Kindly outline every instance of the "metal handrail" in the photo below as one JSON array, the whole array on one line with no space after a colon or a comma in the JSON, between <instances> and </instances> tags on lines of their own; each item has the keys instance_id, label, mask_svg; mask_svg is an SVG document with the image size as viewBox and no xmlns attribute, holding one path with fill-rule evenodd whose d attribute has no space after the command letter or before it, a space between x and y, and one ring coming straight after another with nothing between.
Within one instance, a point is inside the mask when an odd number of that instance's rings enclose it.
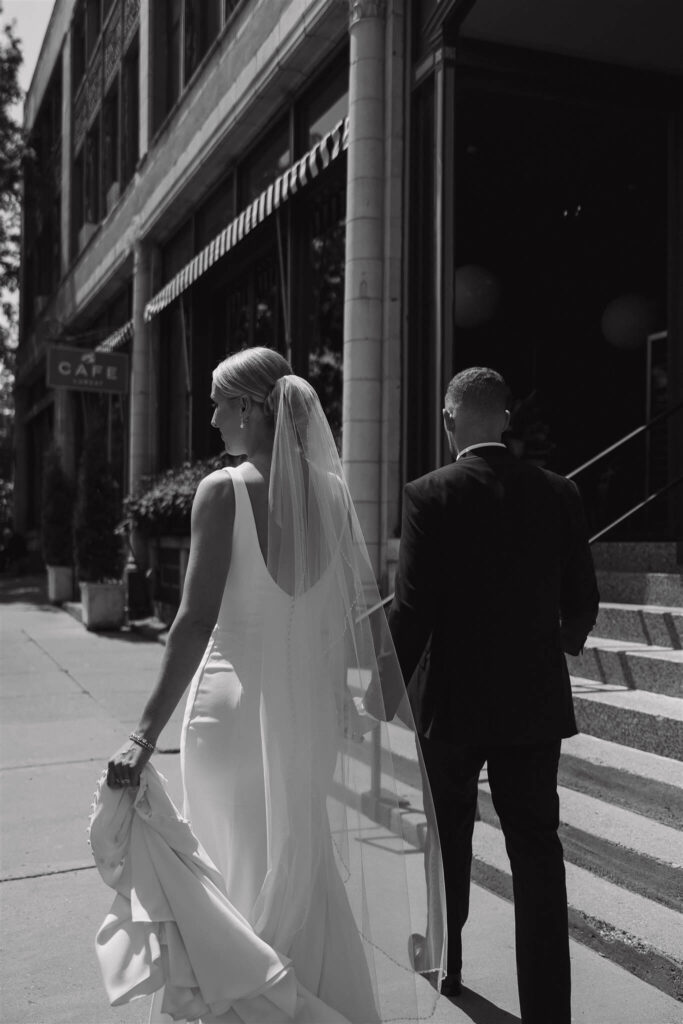
<instances>
[{"instance_id":1,"label":"metal handrail","mask_svg":"<svg viewBox=\"0 0 683 1024\"><path fill-rule=\"evenodd\" d=\"M654 492L602 529L597 533L589 538L589 544L593 543L613 528L627 519L636 512L643 508L667 491L683 482L683 474L676 479L671 481L655 492Z\"/></svg>"},{"instance_id":2,"label":"metal handrail","mask_svg":"<svg viewBox=\"0 0 683 1024\"><path fill-rule=\"evenodd\" d=\"M607 455L614 451L633 438L648 430L656 423L672 415L683 407L683 400L658 415L651 420L635 429L613 444L609 446L580 466L565 475L567 479L571 479Z\"/></svg>"}]
</instances>

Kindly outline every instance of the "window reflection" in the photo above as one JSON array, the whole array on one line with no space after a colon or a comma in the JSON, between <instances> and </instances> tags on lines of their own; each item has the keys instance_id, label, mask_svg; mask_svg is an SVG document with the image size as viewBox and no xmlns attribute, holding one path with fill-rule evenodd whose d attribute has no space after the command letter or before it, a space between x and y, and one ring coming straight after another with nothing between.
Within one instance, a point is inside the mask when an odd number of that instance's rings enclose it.
<instances>
[{"instance_id":1,"label":"window reflection","mask_svg":"<svg viewBox=\"0 0 683 1024\"><path fill-rule=\"evenodd\" d=\"M330 79L321 87L311 92L310 98L305 101L302 110L302 129L301 138L304 150L310 149L338 124L348 114L348 63L345 59Z\"/></svg>"},{"instance_id":2,"label":"window reflection","mask_svg":"<svg viewBox=\"0 0 683 1024\"><path fill-rule=\"evenodd\" d=\"M308 148L310 148L322 139L326 133L332 131L339 121L345 118L348 112L348 94L346 91L336 100L321 114L311 123L308 132Z\"/></svg>"},{"instance_id":3,"label":"window reflection","mask_svg":"<svg viewBox=\"0 0 683 1024\"><path fill-rule=\"evenodd\" d=\"M241 169L240 180L240 205L243 207L256 198L292 163L289 142L288 122L284 121L265 143L258 148L251 156L247 158Z\"/></svg>"},{"instance_id":4,"label":"window reflection","mask_svg":"<svg viewBox=\"0 0 683 1024\"><path fill-rule=\"evenodd\" d=\"M269 254L254 262L247 274L230 284L227 299L227 351L232 352L251 346L264 346L279 349L282 343L280 287L277 260Z\"/></svg>"}]
</instances>

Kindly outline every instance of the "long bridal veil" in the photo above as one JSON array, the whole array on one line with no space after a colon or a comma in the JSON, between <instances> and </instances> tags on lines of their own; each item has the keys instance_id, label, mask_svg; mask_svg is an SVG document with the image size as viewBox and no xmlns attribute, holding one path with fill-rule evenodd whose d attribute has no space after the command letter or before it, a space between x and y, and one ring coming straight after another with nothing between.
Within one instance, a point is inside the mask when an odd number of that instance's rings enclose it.
<instances>
[{"instance_id":1,"label":"long bridal veil","mask_svg":"<svg viewBox=\"0 0 683 1024\"><path fill-rule=\"evenodd\" d=\"M256 932L277 950L290 950L309 915L311 900L322 899L342 881L355 926L354 940L362 945L379 1021L419 1020L431 1016L445 965L445 899L438 841L428 786L419 768L414 726L407 700L401 700L400 721L380 722L362 738L368 720L357 711L370 686L375 718L384 718L383 701L395 707L406 693L383 610L367 613L381 601L358 519L344 478L335 443L314 389L303 379L290 374L278 380L268 402L276 421L269 491L268 570L289 606L282 635L263 637L261 719L266 778L268 831L267 874L256 908ZM408 958L409 934L427 932L428 942L418 976ZM418 845L428 830L428 888ZM321 870L327 877L327 887L320 885Z\"/></svg>"}]
</instances>

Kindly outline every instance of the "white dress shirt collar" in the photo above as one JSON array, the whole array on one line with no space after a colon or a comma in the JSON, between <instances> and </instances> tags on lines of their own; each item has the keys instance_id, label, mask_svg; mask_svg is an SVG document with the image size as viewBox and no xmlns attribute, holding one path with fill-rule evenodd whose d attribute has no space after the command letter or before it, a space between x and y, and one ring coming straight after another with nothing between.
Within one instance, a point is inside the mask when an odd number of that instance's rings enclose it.
<instances>
[{"instance_id":1,"label":"white dress shirt collar","mask_svg":"<svg viewBox=\"0 0 683 1024\"><path fill-rule=\"evenodd\" d=\"M497 447L506 448L505 444L501 442L483 442L470 445L461 450L456 457L456 461L460 460L466 454L477 449L488 447Z\"/></svg>"}]
</instances>

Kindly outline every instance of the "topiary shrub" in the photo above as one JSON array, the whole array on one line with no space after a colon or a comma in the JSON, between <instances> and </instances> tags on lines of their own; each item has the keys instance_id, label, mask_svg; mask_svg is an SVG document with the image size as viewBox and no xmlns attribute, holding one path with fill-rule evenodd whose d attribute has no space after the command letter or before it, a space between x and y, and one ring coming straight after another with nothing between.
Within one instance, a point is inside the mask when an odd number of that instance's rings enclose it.
<instances>
[{"instance_id":1,"label":"topiary shrub","mask_svg":"<svg viewBox=\"0 0 683 1024\"><path fill-rule=\"evenodd\" d=\"M116 530L121 518L121 500L120 489L107 460L103 433L98 431L91 434L87 440L79 465L74 522L74 548L78 580L86 582L120 581L123 567L123 555L121 542Z\"/></svg>"},{"instance_id":2,"label":"topiary shrub","mask_svg":"<svg viewBox=\"0 0 683 1024\"><path fill-rule=\"evenodd\" d=\"M41 521L41 541L43 557L47 565L56 566L71 566L73 558L73 546L72 542L73 528L74 493L73 485L63 469L60 450L52 447L45 456L44 467Z\"/></svg>"},{"instance_id":3,"label":"topiary shrub","mask_svg":"<svg viewBox=\"0 0 683 1024\"><path fill-rule=\"evenodd\" d=\"M166 534L184 536L189 536L192 504L198 484L207 474L226 465L226 455L219 455L212 458L194 462L187 462L144 481L139 493L126 498L124 502L124 514L128 523L143 536L150 538Z\"/></svg>"}]
</instances>

